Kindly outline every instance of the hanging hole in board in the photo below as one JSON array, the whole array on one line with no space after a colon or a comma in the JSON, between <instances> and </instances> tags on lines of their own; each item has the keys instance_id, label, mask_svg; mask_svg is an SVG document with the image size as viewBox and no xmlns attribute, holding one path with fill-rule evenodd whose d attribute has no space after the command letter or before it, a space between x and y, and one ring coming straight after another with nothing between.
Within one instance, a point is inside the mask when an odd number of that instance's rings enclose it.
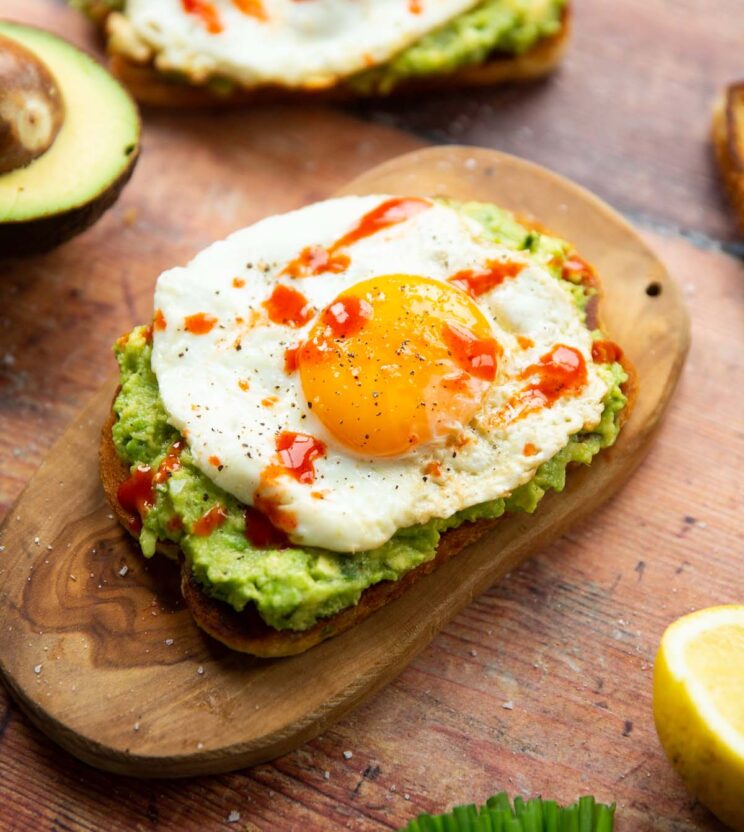
<instances>
[{"instance_id":1,"label":"hanging hole in board","mask_svg":"<svg viewBox=\"0 0 744 832\"><path fill-rule=\"evenodd\" d=\"M662 291L662 287L660 283L656 282L651 282L646 288L645 293L650 297L656 297L660 295Z\"/></svg>"}]
</instances>

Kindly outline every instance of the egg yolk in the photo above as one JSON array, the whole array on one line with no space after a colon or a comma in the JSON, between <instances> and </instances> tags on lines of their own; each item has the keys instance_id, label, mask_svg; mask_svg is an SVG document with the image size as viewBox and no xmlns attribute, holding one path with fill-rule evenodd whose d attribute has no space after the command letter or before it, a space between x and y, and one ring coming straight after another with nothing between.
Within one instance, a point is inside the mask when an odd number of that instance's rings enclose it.
<instances>
[{"instance_id":1,"label":"egg yolk","mask_svg":"<svg viewBox=\"0 0 744 832\"><path fill-rule=\"evenodd\" d=\"M360 455L382 457L399 455L423 443L455 433L473 418L495 376L500 349L488 321L470 296L451 285L425 277L393 274L368 279L342 292L321 312L296 357L301 383L308 405L337 441Z\"/></svg>"}]
</instances>

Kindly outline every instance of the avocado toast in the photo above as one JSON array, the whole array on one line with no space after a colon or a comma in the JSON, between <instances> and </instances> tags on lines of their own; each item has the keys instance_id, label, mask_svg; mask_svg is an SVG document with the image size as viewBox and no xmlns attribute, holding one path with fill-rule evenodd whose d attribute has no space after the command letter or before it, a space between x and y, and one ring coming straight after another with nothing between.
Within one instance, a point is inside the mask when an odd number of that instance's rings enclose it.
<instances>
[{"instance_id":1,"label":"avocado toast","mask_svg":"<svg viewBox=\"0 0 744 832\"><path fill-rule=\"evenodd\" d=\"M472 499L460 510L428 517L425 522L399 526L381 545L346 552L292 543L285 529L277 528L247 502L223 490L195 461L188 443L164 408L152 359L152 341L166 324L158 310L152 327L139 327L118 341L116 350L121 369L121 386L115 398L111 420L104 426L101 448L101 472L104 489L122 524L139 538L146 556L158 550L181 560L183 595L197 623L231 648L267 657L297 653L346 629L403 592L424 575L482 535L505 513L534 510L545 491L563 489L567 468L579 463L589 464L596 453L614 443L633 396L633 372L619 349L602 335L597 315L599 285L595 273L567 243L525 226L508 213L488 204L448 204L447 209L466 219L489 242L545 270L591 337L590 351L604 385L597 419L568 435L544 461L528 466L515 487L493 499ZM524 444L527 458L538 451L532 443ZM437 478L427 466L424 482ZM144 491L137 492L137 478L144 482ZM267 504L257 498L252 501L266 510Z\"/></svg>"},{"instance_id":2,"label":"avocado toast","mask_svg":"<svg viewBox=\"0 0 744 832\"><path fill-rule=\"evenodd\" d=\"M193 59L186 60L179 54L169 54L167 36L151 37L152 28L163 29L162 19L151 25L139 21L132 0L71 0L106 31L112 70L142 102L163 106L207 106L304 99L343 101L358 97L421 92L449 87L478 86L532 79L546 75L556 66L566 46L570 29L569 0L456 0L448 17L439 12L431 25L417 25L418 35L402 40L399 48L389 48L380 56L358 49L363 63L317 73L309 68L286 79L279 74L254 77L240 58L225 62L211 59L210 43L192 47ZM212 42L224 37L232 12L230 2L182 4L210 31ZM269 31L276 18L284 25L292 13L280 8L281 0L245 3L231 1L235 7L250 6L251 24ZM431 11L427 0L393 0L416 21ZM299 56L314 49L328 54L337 50L331 36L320 45L306 45L301 40L293 52ZM343 25L337 21L300 22L298 26L334 31ZM181 31L180 38L199 38L194 20L190 29ZM361 30L370 28L365 20Z\"/></svg>"}]
</instances>

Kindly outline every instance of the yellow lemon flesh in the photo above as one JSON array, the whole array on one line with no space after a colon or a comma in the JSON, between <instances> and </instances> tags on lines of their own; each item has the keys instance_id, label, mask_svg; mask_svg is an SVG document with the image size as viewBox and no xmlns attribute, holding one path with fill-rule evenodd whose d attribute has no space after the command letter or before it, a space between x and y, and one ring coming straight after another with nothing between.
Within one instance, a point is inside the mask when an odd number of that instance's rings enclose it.
<instances>
[{"instance_id":1,"label":"yellow lemon flesh","mask_svg":"<svg viewBox=\"0 0 744 832\"><path fill-rule=\"evenodd\" d=\"M654 716L657 731L666 754L692 794L736 832L744 832L744 606L722 606L702 610L683 617L671 625L663 636L654 669Z\"/></svg>"}]
</instances>

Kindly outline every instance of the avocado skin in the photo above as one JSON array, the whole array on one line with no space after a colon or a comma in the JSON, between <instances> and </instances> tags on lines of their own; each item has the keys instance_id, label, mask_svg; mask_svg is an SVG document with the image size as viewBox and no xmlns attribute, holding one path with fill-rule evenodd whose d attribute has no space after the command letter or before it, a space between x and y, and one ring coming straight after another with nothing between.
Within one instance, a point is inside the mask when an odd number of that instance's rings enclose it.
<instances>
[{"instance_id":1,"label":"avocado skin","mask_svg":"<svg viewBox=\"0 0 744 832\"><path fill-rule=\"evenodd\" d=\"M0 259L8 257L25 257L45 253L68 241L93 225L117 200L133 173L139 158L139 147L131 155L128 166L115 181L89 202L68 210L33 219L0 223Z\"/></svg>"}]
</instances>

